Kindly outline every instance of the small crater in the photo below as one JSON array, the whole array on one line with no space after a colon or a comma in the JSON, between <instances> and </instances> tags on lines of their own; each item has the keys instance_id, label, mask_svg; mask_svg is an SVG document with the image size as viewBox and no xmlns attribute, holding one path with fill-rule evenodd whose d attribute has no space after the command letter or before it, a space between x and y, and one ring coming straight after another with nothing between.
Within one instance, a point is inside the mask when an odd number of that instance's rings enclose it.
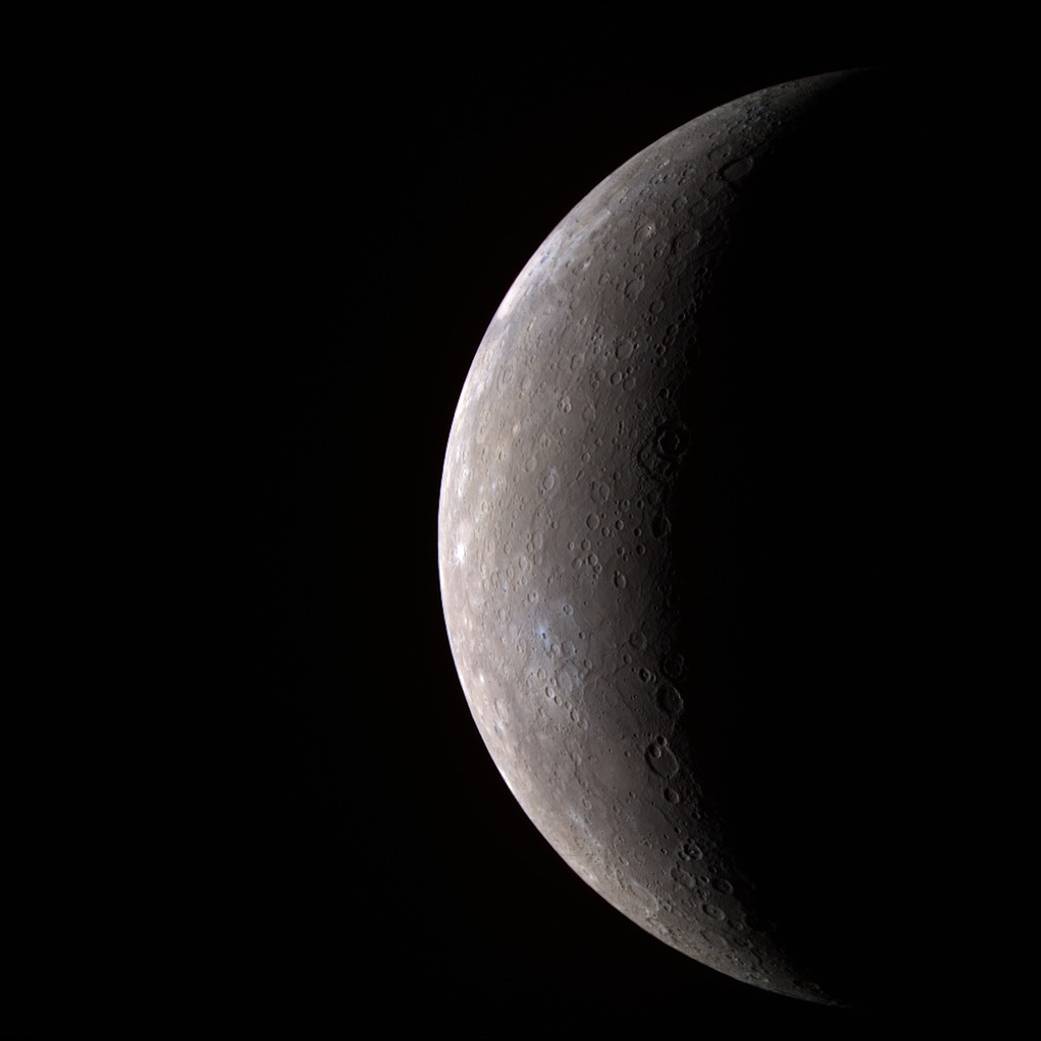
<instances>
[{"instance_id":1,"label":"small crater","mask_svg":"<svg viewBox=\"0 0 1041 1041\"><path fill-rule=\"evenodd\" d=\"M679 765L675 756L665 743L663 738L651 744L645 752L645 759L654 773L663 778L669 778L675 775L679 769Z\"/></svg>"},{"instance_id":2,"label":"small crater","mask_svg":"<svg viewBox=\"0 0 1041 1041\"><path fill-rule=\"evenodd\" d=\"M679 715L683 708L684 702L681 693L670 683L663 683L659 687L656 694L656 699L660 708L669 715L674 717Z\"/></svg>"},{"instance_id":3,"label":"small crater","mask_svg":"<svg viewBox=\"0 0 1041 1041\"><path fill-rule=\"evenodd\" d=\"M697 862L703 859L704 853L700 846L694 840L687 840L680 849L679 856L681 860Z\"/></svg>"},{"instance_id":4,"label":"small crater","mask_svg":"<svg viewBox=\"0 0 1041 1041\"><path fill-rule=\"evenodd\" d=\"M686 665L683 653L676 652L667 656L662 663L662 671L668 678L674 681L679 681L684 674Z\"/></svg>"},{"instance_id":5,"label":"small crater","mask_svg":"<svg viewBox=\"0 0 1041 1041\"><path fill-rule=\"evenodd\" d=\"M721 172L724 179L731 183L735 183L741 180L750 173L754 165L754 158L751 156L746 156L732 162L725 166Z\"/></svg>"},{"instance_id":6,"label":"small crater","mask_svg":"<svg viewBox=\"0 0 1041 1041\"><path fill-rule=\"evenodd\" d=\"M660 425L644 443L637 453L638 462L647 474L658 480L668 481L674 478L679 471L680 465L689 447L690 435L685 426L678 421Z\"/></svg>"},{"instance_id":7,"label":"small crater","mask_svg":"<svg viewBox=\"0 0 1041 1041\"><path fill-rule=\"evenodd\" d=\"M663 538L668 535L672 527L671 522L667 516L663 512L659 512L652 520L651 525L651 534L656 538Z\"/></svg>"}]
</instances>

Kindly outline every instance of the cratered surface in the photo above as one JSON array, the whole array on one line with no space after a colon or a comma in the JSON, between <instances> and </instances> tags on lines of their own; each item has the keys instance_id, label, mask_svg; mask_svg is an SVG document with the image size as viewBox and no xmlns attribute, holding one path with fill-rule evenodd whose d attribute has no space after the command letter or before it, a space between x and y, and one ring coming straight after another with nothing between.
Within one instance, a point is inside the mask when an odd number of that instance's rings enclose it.
<instances>
[{"instance_id":1,"label":"cratered surface","mask_svg":"<svg viewBox=\"0 0 1041 1041\"><path fill-rule=\"evenodd\" d=\"M910 571L922 446L920 413L908 402L928 366L915 357L908 295L921 239L913 220L921 194L892 168L908 160L898 90L884 73L860 71L809 78L762 90L699 117L646 148L605 179L562 220L517 277L487 329L458 402L445 458L439 512L439 566L445 618L460 679L481 736L514 797L560 856L615 908L674 948L742 981L813 1000L854 1000L875 989L878 959L900 964L892 922L894 846L904 852L902 886L911 878L918 805L907 790L908 738L925 716L907 708L914 681L901 666L917 585Z\"/></svg>"}]
</instances>

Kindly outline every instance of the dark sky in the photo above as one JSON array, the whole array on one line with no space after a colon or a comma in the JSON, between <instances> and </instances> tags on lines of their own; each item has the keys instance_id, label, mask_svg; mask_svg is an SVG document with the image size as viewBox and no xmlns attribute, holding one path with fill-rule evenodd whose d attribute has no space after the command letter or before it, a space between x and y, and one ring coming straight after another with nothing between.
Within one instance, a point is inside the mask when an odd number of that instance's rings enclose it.
<instances>
[{"instance_id":1,"label":"dark sky","mask_svg":"<svg viewBox=\"0 0 1041 1041\"><path fill-rule=\"evenodd\" d=\"M186 274L179 291L224 296L233 306L198 334L205 347L183 362L191 392L174 435L207 463L189 502L154 505L177 512L161 542L171 571L179 567L180 532L201 532L203 585L177 603L173 641L142 673L137 724L115 724L117 804L90 793L67 803L62 820L72 839L40 839L47 849L80 851L74 885L53 865L44 885L49 895L22 965L41 1022L128 1024L143 1036L235 1036L283 1024L283 1036L410 1036L443 1031L461 1037L564 1032L611 1036L621 1027L649 1036L710 1033L818 1038L980 1036L977 1023L958 1034L958 1007L897 1010L871 1015L804 1004L741 985L669 949L606 904L555 855L510 795L481 742L456 677L441 611L436 554L437 502L443 454L456 401L483 331L516 274L555 224L600 180L654 139L725 100L780 81L855 65L898 64L877 49L647 78L499 70L486 52L478 75L465 69L365 77L273 73L262 91L236 81L214 99L197 153L177 169L204 196L209 227L198 279ZM198 397L224 420L211 452L194 426ZM1020 1036L1026 1013L996 1002L999 1036ZM77 753L88 775L108 768ZM52 783L77 787L68 765Z\"/></svg>"}]
</instances>

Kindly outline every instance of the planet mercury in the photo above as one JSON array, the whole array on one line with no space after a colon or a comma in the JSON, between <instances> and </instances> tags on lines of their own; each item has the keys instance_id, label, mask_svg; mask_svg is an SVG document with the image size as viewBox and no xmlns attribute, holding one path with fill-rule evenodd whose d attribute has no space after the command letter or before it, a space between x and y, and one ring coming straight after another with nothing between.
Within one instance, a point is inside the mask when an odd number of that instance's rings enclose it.
<instances>
[{"instance_id":1,"label":"planet mercury","mask_svg":"<svg viewBox=\"0 0 1041 1041\"><path fill-rule=\"evenodd\" d=\"M824 1002L856 1002L885 987L883 963L914 972L891 923L909 868L893 864L894 846L913 859L914 800L905 797L914 757L894 715L914 687L906 666L914 596L915 510L927 441L917 397L928 367L918 354L913 289L922 203L900 89L884 72L859 70L807 78L762 90L700 116L645 148L600 183L565 216L518 275L487 328L461 393L445 455L439 512L439 568L445 620L460 681L482 739L513 796L561 858L614 908L676 950L737 979L787 995Z\"/></svg>"}]
</instances>

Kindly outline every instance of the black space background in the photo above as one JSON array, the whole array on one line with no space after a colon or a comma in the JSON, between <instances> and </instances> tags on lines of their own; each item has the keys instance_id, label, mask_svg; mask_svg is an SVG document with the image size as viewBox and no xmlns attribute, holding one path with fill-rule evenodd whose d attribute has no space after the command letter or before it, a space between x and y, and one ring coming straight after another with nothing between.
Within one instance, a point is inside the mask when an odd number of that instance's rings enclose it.
<instances>
[{"instance_id":1,"label":"black space background","mask_svg":"<svg viewBox=\"0 0 1041 1041\"><path fill-rule=\"evenodd\" d=\"M441 613L436 554L437 500L444 448L458 395L484 329L516 274L553 226L600 180L647 143L719 103L779 81L860 64L899 64L889 53L857 51L632 81L622 76L495 75L494 54L483 54L481 75L343 77L269 65L264 85L230 81L212 102L197 152L175 158L176 180L201 192L208 229L197 274L183 272L174 292L231 298L231 314L191 333L204 348L168 362L190 393L176 413L172 465L191 470L177 450L203 460L198 475L178 473L189 500L160 499L148 509L164 515L163 537L144 547L144 584L172 589L156 620L165 648L143 657L133 721L90 722L96 753L60 754L77 743L74 723L47 744L36 801L63 807L38 836L23 895L34 923L13 989L27 998L27 1021L41 1031L58 1021L81 1035L226 1036L273 1030L282 1036L459 1036L667 1034L816 1037L1027 1036L1032 1018L1014 998L996 1000L990 1026L962 1022L958 994L947 1008L901 1008L876 1016L785 1000L730 980L669 949L611 908L558 859L508 792L479 738L457 680ZM218 417L219 438L200 434L202 409Z\"/></svg>"}]
</instances>

